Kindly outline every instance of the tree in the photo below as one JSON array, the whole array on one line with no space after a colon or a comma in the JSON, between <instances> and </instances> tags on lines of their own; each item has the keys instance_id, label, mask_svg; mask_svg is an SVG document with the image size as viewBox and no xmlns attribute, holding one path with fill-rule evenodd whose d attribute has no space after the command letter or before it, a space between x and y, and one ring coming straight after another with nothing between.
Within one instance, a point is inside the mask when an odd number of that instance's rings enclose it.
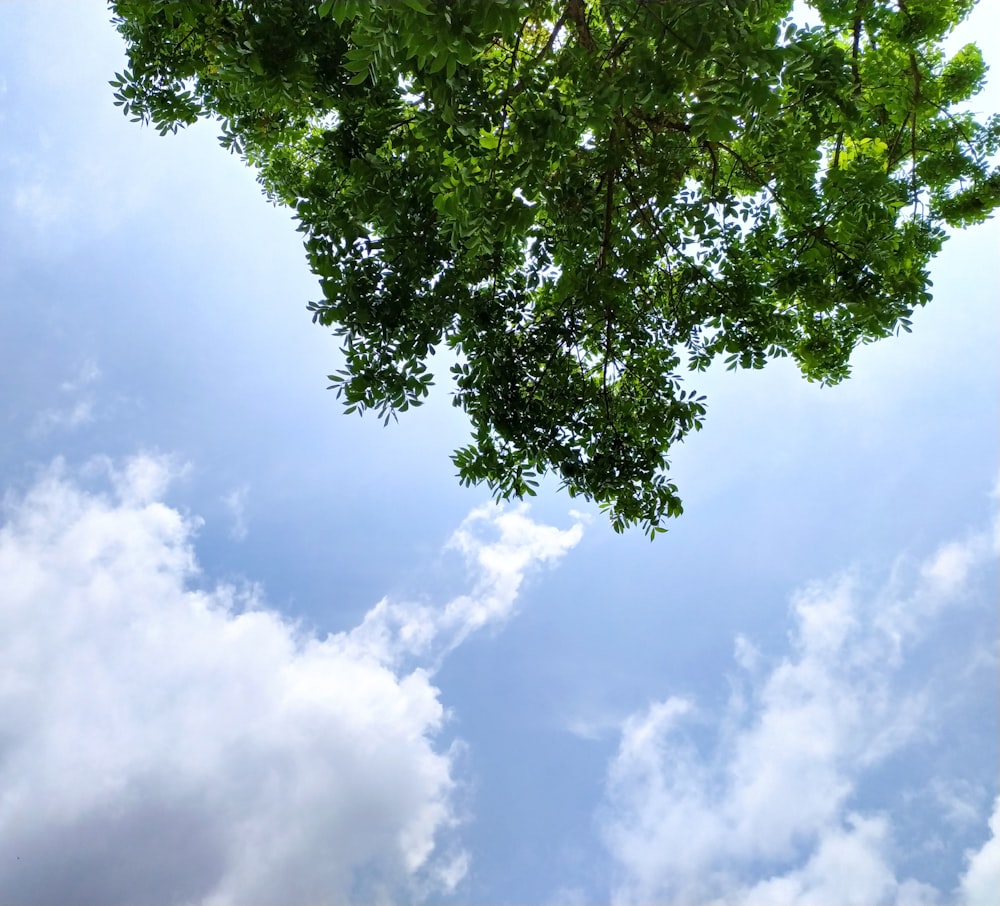
<instances>
[{"instance_id":1,"label":"tree","mask_svg":"<svg viewBox=\"0 0 1000 906\"><path fill-rule=\"evenodd\" d=\"M426 398L433 379L427 364L441 343L454 350L454 403L470 415L474 440L453 455L463 483L486 482L500 498L534 493L538 474L555 472L569 491L599 502L618 530L638 522L652 535L682 507L668 471L669 448L703 423L705 399L684 386L683 371L702 371L721 356L730 368L760 368L772 357L792 356L808 379L829 384L845 379L854 347L909 329L911 312L930 298L927 264L946 238L945 229L983 221L1000 202L1000 171L989 163L1000 145L1000 116L980 121L962 105L981 88L987 67L973 44L946 58L940 42L970 12L975 0L810 0L812 25L792 22L792 0L116 0L113 21L128 43L128 68L112 82L125 113L166 133L207 116L220 121L222 145L247 159L269 198L293 208L323 294L307 308L343 340L344 368L330 378L349 411L374 409L387 420Z\"/></svg>"}]
</instances>

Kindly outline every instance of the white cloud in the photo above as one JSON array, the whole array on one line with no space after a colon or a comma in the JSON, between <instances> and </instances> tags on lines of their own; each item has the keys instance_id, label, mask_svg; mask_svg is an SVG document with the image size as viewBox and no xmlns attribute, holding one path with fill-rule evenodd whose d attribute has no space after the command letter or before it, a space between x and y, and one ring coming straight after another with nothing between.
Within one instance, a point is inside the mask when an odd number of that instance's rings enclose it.
<instances>
[{"instance_id":1,"label":"white cloud","mask_svg":"<svg viewBox=\"0 0 1000 906\"><path fill-rule=\"evenodd\" d=\"M989 822L990 836L980 849L967 853L967 868L960 882L960 893L962 900L970 906L995 906L1000 888L1000 796L994 804L994 809Z\"/></svg>"},{"instance_id":2,"label":"white cloud","mask_svg":"<svg viewBox=\"0 0 1000 906\"><path fill-rule=\"evenodd\" d=\"M438 658L459 644L472 632L489 624L501 623L511 615L527 568L532 564L558 560L582 538L582 526L579 521L566 531L532 522L524 504L510 511L499 510L490 503L471 512L449 541L447 547L458 551L476 568L477 578L471 592L454 598L441 608L414 602L398 602L384 599L367 613L361 625L351 632L351 637L387 662L398 663L407 657ZM484 542L482 535L495 529L500 536L494 541Z\"/></svg>"},{"instance_id":3,"label":"white cloud","mask_svg":"<svg viewBox=\"0 0 1000 906\"><path fill-rule=\"evenodd\" d=\"M918 903L938 901L941 894L930 886L895 876L892 821L884 814L859 814L852 799L866 772L903 747L933 732L936 705L925 684L906 684L899 679L908 649L935 631L933 619L962 599L973 570L994 556L987 532L944 546L918 570L904 593L901 563L889 587L873 597L860 594L857 581L850 576L812 585L793 599L789 655L771 664L745 637L736 638L735 659L741 671L725 713L719 719L702 714L693 702L673 695L624 721L619 748L609 767L602 827L606 844L618 867L617 902ZM994 840L970 858L965 890L986 891L982 877L998 868ZM714 730L714 738L704 743L705 730Z\"/></svg>"},{"instance_id":4,"label":"white cloud","mask_svg":"<svg viewBox=\"0 0 1000 906\"><path fill-rule=\"evenodd\" d=\"M987 795L985 787L981 784L971 782L964 778L935 778L922 792L929 796L945 821L957 829L967 829L981 824L983 815L982 804Z\"/></svg>"},{"instance_id":5,"label":"white cloud","mask_svg":"<svg viewBox=\"0 0 1000 906\"><path fill-rule=\"evenodd\" d=\"M987 532L976 533L961 541L948 542L940 546L932 558L922 567L921 574L926 580L934 585L939 599L945 599L958 593L964 589L970 573L989 553L991 546L991 533Z\"/></svg>"},{"instance_id":6,"label":"white cloud","mask_svg":"<svg viewBox=\"0 0 1000 906\"><path fill-rule=\"evenodd\" d=\"M421 645L410 645L403 620L384 632L371 631L380 613L408 612L384 601L357 630L319 639L266 608L260 591L221 585L199 590L192 536L196 523L161 501L166 483L177 470L164 459L139 456L111 474L111 492L93 493L56 465L21 499L8 498L0 539L0 573L4 578L0 630L0 888L10 902L205 903L339 902L442 895L461 881L468 863L454 832L459 816L458 742L445 747L440 737L447 716L426 665L398 669L398 644L408 653L422 651L443 631L448 646L482 624L508 614L526 570L564 554L579 535L534 525L524 513L476 512L455 537L475 576L472 592L438 609L421 608ZM498 540L482 540L481 533L496 528Z\"/></svg>"},{"instance_id":7,"label":"white cloud","mask_svg":"<svg viewBox=\"0 0 1000 906\"><path fill-rule=\"evenodd\" d=\"M889 823L884 816L862 816L849 813L843 826L834 827L820 837L816 848L804 866L756 884L738 896L740 903L793 904L800 906L828 906L833 903L849 906L870 906L874 903L899 903L908 906L937 902L937 892L929 886L910 880L899 884L888 861Z\"/></svg>"}]
</instances>

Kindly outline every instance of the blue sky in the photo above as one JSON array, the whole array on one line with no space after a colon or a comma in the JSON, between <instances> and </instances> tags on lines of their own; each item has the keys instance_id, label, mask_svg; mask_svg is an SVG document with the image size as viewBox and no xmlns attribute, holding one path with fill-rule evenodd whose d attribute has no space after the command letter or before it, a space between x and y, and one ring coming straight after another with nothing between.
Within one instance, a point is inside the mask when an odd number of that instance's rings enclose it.
<instances>
[{"instance_id":1,"label":"blue sky","mask_svg":"<svg viewBox=\"0 0 1000 906\"><path fill-rule=\"evenodd\" d=\"M653 545L638 533L616 536L598 513L548 486L529 509L494 507L483 490L459 488L448 455L467 435L443 382L429 404L393 425L343 415L324 378L337 366L336 341L310 322L304 303L318 294L289 215L265 203L245 166L219 149L207 124L164 139L121 118L108 86L123 53L101 4L0 3L0 479L0 900L23 902L285 903L306 901L984 903L1000 883L997 554L1000 238L996 220L952 239L934 266L935 301L914 317L914 333L858 351L853 379L831 390L806 383L784 362L757 373L710 372L693 383L710 398L707 424L672 460L687 512ZM958 40L977 39L1000 65L1000 18L988 0ZM1000 110L996 83L975 104Z\"/></svg>"}]
</instances>

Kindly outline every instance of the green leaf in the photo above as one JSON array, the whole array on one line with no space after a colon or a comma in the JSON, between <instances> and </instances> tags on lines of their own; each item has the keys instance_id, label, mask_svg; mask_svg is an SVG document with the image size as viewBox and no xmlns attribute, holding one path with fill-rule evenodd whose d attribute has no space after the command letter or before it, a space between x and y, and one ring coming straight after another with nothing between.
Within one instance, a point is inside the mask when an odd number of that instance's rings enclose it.
<instances>
[{"instance_id":1,"label":"green leaf","mask_svg":"<svg viewBox=\"0 0 1000 906\"><path fill-rule=\"evenodd\" d=\"M479 143L482 148L489 150L494 150L499 146L500 140L498 136L487 130L481 128L479 135Z\"/></svg>"}]
</instances>

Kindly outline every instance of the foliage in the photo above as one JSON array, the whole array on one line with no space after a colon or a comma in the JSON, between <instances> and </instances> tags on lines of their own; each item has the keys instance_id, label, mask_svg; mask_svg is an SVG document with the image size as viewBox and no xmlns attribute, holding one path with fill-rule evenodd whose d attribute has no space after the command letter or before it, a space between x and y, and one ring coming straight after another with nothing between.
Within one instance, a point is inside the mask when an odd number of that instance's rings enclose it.
<instances>
[{"instance_id":1,"label":"foliage","mask_svg":"<svg viewBox=\"0 0 1000 906\"><path fill-rule=\"evenodd\" d=\"M342 338L345 367L330 378L349 411L374 409L386 419L424 400L433 381L427 362L442 343L455 350L454 399L470 416L474 440L453 456L463 482L487 482L498 497L532 494L539 473L555 472L569 492L599 501L618 530L638 522L652 535L682 508L667 468L669 448L703 423L704 397L684 388L682 372L703 370L720 357L732 368L761 368L770 357L792 356L808 379L832 384L846 377L854 347L908 329L911 312L930 298L927 264L945 240L944 227L981 222L1000 201L1000 173L988 163L1000 144L1000 117L980 121L962 105L981 88L986 69L974 44L946 59L940 42L970 11L974 0L811 0L813 25L795 24L790 0L120 0L112 3L117 27L128 43L129 65L112 83L124 112L165 132L209 116L221 122L223 146L246 157L270 197L294 209L324 297L308 305L314 318Z\"/></svg>"}]
</instances>

